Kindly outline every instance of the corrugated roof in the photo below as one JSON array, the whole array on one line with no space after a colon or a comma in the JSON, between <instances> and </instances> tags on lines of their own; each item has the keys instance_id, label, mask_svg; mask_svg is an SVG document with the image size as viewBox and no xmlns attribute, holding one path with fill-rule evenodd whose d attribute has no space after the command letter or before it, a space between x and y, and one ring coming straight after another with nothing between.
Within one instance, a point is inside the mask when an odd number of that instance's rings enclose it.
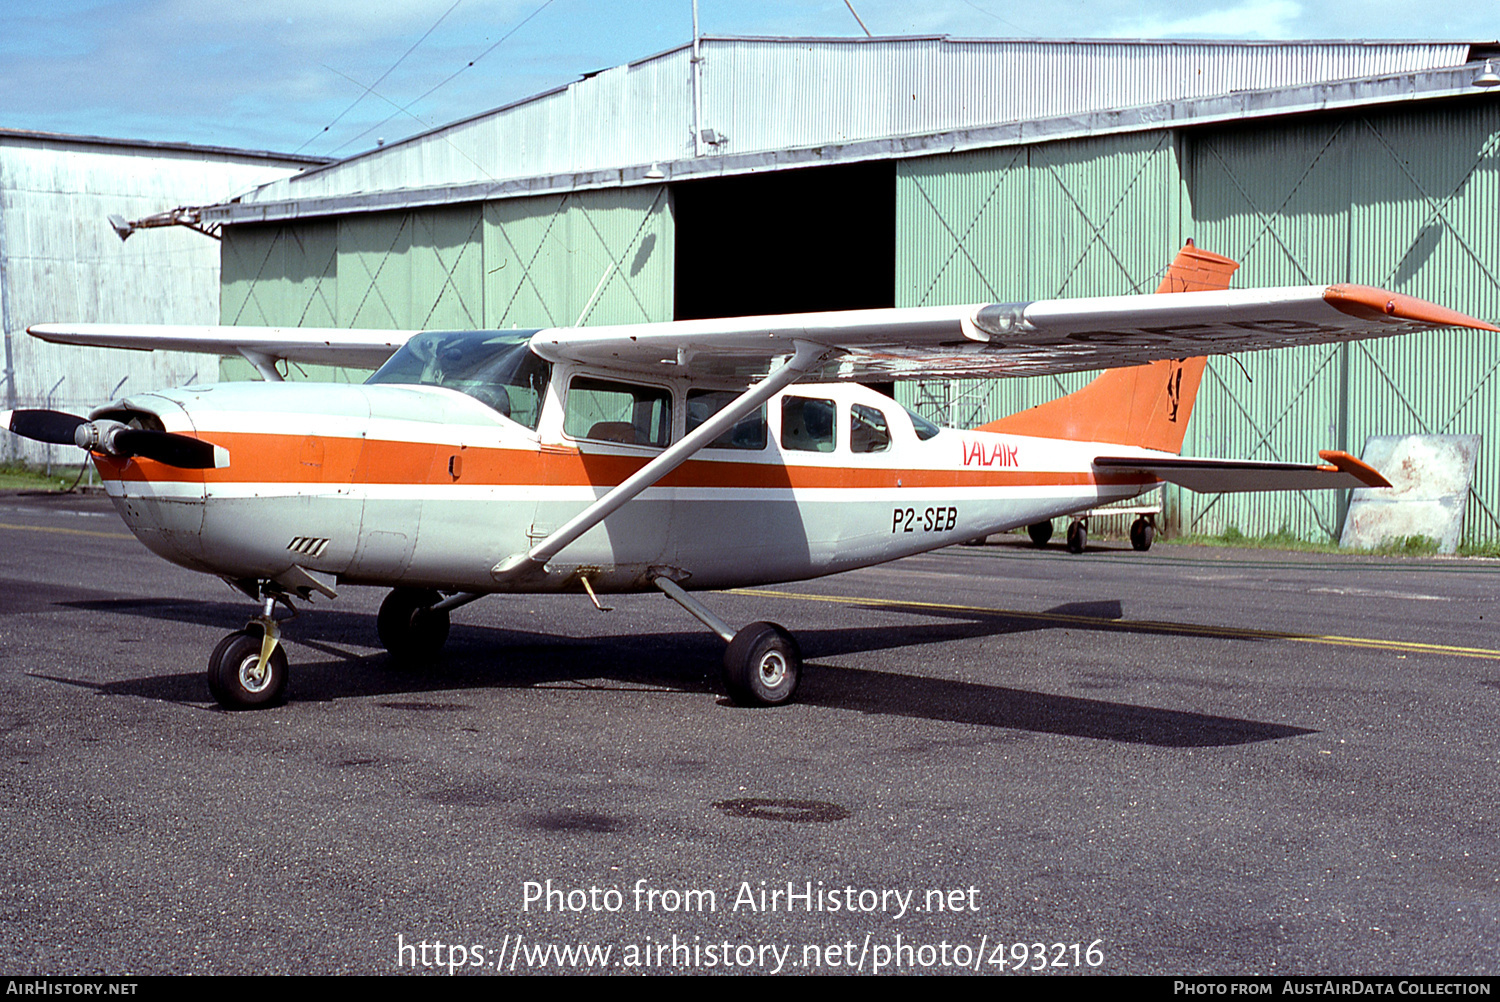
<instances>
[{"instance_id":1,"label":"corrugated roof","mask_svg":"<svg viewBox=\"0 0 1500 1002\"><path fill-rule=\"evenodd\" d=\"M590 75L571 84L266 186L211 214L228 222L524 194L550 190L652 182L645 172L656 164L669 179L1000 144L1027 136L1049 138L1204 121L1240 113L1251 95L1286 92L1284 101L1261 100L1272 114L1306 109L1327 100L1313 90L1341 82L1348 101L1396 100L1416 89L1442 97L1463 87L1450 73L1474 59L1481 43L1374 41L1276 42L958 39L946 37L827 39L709 37L702 39L702 128L714 134L703 158L694 155L690 44ZM1355 81L1396 81L1383 88L1359 88Z\"/></svg>"},{"instance_id":2,"label":"corrugated roof","mask_svg":"<svg viewBox=\"0 0 1500 1002\"><path fill-rule=\"evenodd\" d=\"M335 162L332 158L299 154L290 154L179 142L156 141L58 133L43 131L0 128L0 143L8 141L25 141L54 144L122 147L138 150L210 155L247 159L261 159L293 164L319 166Z\"/></svg>"}]
</instances>

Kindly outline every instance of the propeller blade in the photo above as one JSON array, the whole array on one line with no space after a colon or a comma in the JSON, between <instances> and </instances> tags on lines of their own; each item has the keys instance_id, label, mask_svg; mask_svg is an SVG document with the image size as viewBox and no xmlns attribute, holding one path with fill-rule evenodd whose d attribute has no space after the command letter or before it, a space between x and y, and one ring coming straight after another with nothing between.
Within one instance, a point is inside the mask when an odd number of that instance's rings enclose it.
<instances>
[{"instance_id":1,"label":"propeller blade","mask_svg":"<svg viewBox=\"0 0 1500 1002\"><path fill-rule=\"evenodd\" d=\"M226 450L207 442L181 434L159 431L127 429L115 431L110 443L113 449L124 455L141 456L181 469L206 469L221 468L229 464Z\"/></svg>"},{"instance_id":2,"label":"propeller blade","mask_svg":"<svg viewBox=\"0 0 1500 1002\"><path fill-rule=\"evenodd\" d=\"M11 432L31 440L60 445L74 445L76 429L86 423L87 419L76 415L45 409L18 409L8 412L0 412L0 416Z\"/></svg>"},{"instance_id":3,"label":"propeller blade","mask_svg":"<svg viewBox=\"0 0 1500 1002\"><path fill-rule=\"evenodd\" d=\"M161 431L133 429L117 421L105 419L95 422L68 413L42 409L18 409L11 411L0 411L0 425L23 437L50 444L73 445L91 451L101 451L114 456L143 456L181 469L209 469L226 467L230 463L227 451L208 442L180 434Z\"/></svg>"}]
</instances>

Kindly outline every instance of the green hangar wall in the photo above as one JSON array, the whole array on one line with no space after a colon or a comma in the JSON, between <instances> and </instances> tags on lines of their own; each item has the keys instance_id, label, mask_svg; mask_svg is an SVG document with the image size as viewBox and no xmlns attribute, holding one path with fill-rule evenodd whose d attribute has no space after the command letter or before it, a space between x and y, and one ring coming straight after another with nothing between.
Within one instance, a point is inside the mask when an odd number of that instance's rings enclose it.
<instances>
[{"instance_id":1,"label":"green hangar wall","mask_svg":"<svg viewBox=\"0 0 1500 1002\"><path fill-rule=\"evenodd\" d=\"M584 192L223 228L221 323L234 325L411 329L519 328L671 320L675 232L665 185ZM362 380L365 372L310 367L288 373L289 378ZM225 360L223 378L255 378L248 363Z\"/></svg>"},{"instance_id":2,"label":"green hangar wall","mask_svg":"<svg viewBox=\"0 0 1500 1002\"><path fill-rule=\"evenodd\" d=\"M1185 239L1241 262L1236 287L1357 282L1417 295L1494 322L1500 313L1500 110L1484 98L1404 111L1297 117L1252 125L1130 134L903 161L897 175L897 306L1152 292L1169 258ZM1467 512L1467 540L1500 542L1500 337L1463 331L1211 360L1190 426L1184 454L1311 462L1320 448L1344 448L1358 455L1370 434L1482 434L1485 439ZM1254 536L1286 529L1308 539L1338 535L1346 497L1329 492L1255 495L1201 495L1173 490L1166 502L1174 531L1219 533L1232 526ZM992 382L921 383L903 387L904 401L951 424L970 426L1040 403L1087 381L1078 376Z\"/></svg>"},{"instance_id":3,"label":"green hangar wall","mask_svg":"<svg viewBox=\"0 0 1500 1002\"><path fill-rule=\"evenodd\" d=\"M1355 281L1421 296L1494 322L1500 310L1500 106L1483 94L1477 98L1325 115L1302 114L1233 125L1137 132L896 160L891 175L851 164L796 172L808 176L847 170L864 205L887 217L894 263L890 305L909 306L1150 292L1184 240L1241 261L1236 287ZM825 231L840 229L838 218L796 219L803 210L779 197L716 227L681 224L673 186L651 185L224 227L221 312L225 324L401 328L527 327L672 320L678 284L709 255L721 254L751 225L785 229L789 248L820 232L830 261L849 251ZM1215 359L1204 376L1185 454L1306 461L1330 446L1358 454L1372 434L1478 433L1485 439L1465 522L1470 542L1500 542L1500 338L1485 333L1451 333ZM1338 534L1346 498L1330 494L1200 495L1172 490L1166 499L1168 524L1176 532L1291 532L1310 539ZM1040 403L1087 381L1078 377L901 384L902 401L943 422L967 427ZM832 286L855 272L889 283L891 268L878 263L827 273ZM363 378L363 372L290 372L291 378ZM225 361L225 378L252 378L248 364ZM724 213L737 197L713 203Z\"/></svg>"}]
</instances>

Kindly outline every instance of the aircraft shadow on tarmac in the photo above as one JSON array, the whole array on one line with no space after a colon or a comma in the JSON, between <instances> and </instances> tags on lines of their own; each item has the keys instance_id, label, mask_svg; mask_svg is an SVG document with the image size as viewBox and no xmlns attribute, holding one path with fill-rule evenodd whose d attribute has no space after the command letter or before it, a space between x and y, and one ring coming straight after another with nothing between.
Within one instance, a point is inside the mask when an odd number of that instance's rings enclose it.
<instances>
[{"instance_id":1,"label":"aircraft shadow on tarmac","mask_svg":"<svg viewBox=\"0 0 1500 1002\"><path fill-rule=\"evenodd\" d=\"M803 704L862 712L1168 747L1226 746L1310 734L1306 728L960 681L817 663L818 659L1053 628L1126 630L1107 621L1120 615L1118 601L1067 604L1035 617L925 609L921 613L942 622L893 626L797 630L807 662L797 700ZM368 648L375 634L373 614L322 609L287 628L287 640L334 659L293 665L291 696L300 702L499 688L556 687L715 694L723 644L700 630L577 637L455 623L447 648L432 666L398 666L387 654L355 654L346 647ZM163 599L88 599L56 603L79 610L150 618L231 630L241 628L246 620L245 603ZM98 684L59 678L106 693L197 704L208 698L200 669ZM411 710L429 707L422 700L399 704ZM1202 636L1188 627L1184 636Z\"/></svg>"}]
</instances>

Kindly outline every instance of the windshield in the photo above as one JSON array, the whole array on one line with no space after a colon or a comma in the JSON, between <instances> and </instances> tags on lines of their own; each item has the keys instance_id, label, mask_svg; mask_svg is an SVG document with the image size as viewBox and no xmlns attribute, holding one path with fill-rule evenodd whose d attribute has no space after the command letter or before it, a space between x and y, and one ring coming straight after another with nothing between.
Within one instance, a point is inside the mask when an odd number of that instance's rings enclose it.
<instances>
[{"instance_id":1,"label":"windshield","mask_svg":"<svg viewBox=\"0 0 1500 1002\"><path fill-rule=\"evenodd\" d=\"M537 428L543 399L550 376L550 364L530 351L529 342L534 330L425 332L412 337L384 365L366 380L366 384L395 384L441 386L467 394L509 418L533 430Z\"/></svg>"}]
</instances>

